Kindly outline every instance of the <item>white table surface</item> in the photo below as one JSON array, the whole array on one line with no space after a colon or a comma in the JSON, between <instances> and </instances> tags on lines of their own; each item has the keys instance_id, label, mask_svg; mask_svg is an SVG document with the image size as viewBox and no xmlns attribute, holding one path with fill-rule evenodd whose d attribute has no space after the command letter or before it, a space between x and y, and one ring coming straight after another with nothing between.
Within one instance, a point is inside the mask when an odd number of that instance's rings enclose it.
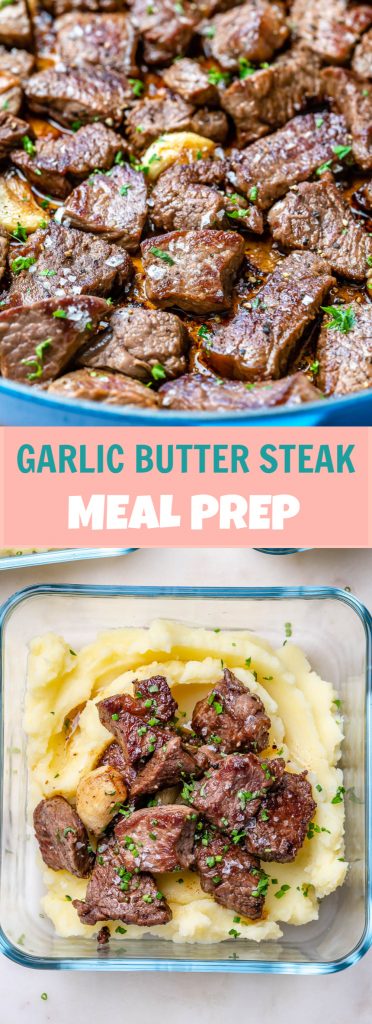
<instances>
[{"instance_id":1,"label":"white table surface","mask_svg":"<svg viewBox=\"0 0 372 1024\"><path fill-rule=\"evenodd\" d=\"M226 1020L255 1024L275 1021L276 1024L315 1024L320 1020L333 1024L372 1024L372 951L358 965L335 976L315 977L160 974L41 972L18 967L0 956L0 1024L85 1024L93 1020L99 1024L110 1020L136 1024L188 1024L193 1021L203 1024L225 1024ZM275 557L248 550L178 550L137 552L124 559L84 562L0 574L0 602L17 589L34 583L59 582L197 585L274 585L291 584L348 586L363 602L372 608L372 551L312 551L293 556ZM43 992L47 993L47 1001L40 1000Z\"/></svg>"}]
</instances>

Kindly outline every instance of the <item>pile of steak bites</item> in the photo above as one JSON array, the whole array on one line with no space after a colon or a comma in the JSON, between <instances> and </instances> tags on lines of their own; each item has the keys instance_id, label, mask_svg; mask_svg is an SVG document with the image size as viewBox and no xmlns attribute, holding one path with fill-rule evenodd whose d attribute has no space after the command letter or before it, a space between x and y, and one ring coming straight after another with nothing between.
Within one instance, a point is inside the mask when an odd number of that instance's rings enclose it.
<instances>
[{"instance_id":1,"label":"pile of steak bites","mask_svg":"<svg viewBox=\"0 0 372 1024\"><path fill-rule=\"evenodd\" d=\"M5 378L48 391L55 396L157 410L251 410L364 391L372 385L372 5L343 0L244 0L128 0L43 0L44 6L25 0L3 0L0 9L0 371Z\"/></svg>"},{"instance_id":2,"label":"pile of steak bites","mask_svg":"<svg viewBox=\"0 0 372 1024\"><path fill-rule=\"evenodd\" d=\"M261 699L244 686L230 670L225 669L222 678L208 695L194 706L191 727L184 727L165 677L157 676L133 684L134 695L117 695L101 700L97 705L100 721L113 737L96 766L79 784L74 808L62 795L43 799L34 810L34 827L44 861L52 870L64 869L89 880L85 900L72 901L82 922L89 925L111 920L144 926L166 924L173 914L153 875L190 869L198 873L201 888L219 904L252 921L262 918L269 879L259 861L291 862L304 842L316 809L307 775L287 771L283 757L259 757L269 744L270 722Z\"/></svg>"}]
</instances>

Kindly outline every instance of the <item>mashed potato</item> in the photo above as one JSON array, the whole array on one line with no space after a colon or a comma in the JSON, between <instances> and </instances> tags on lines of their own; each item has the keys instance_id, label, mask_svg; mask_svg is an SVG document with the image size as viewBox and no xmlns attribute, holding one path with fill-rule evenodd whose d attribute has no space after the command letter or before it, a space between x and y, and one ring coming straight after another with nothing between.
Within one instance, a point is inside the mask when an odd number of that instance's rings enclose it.
<instances>
[{"instance_id":1,"label":"mashed potato","mask_svg":"<svg viewBox=\"0 0 372 1024\"><path fill-rule=\"evenodd\" d=\"M320 900L344 882L347 866L343 858L344 804L338 794L343 774L337 766L343 734L335 692L331 684L313 672L303 652L289 641L276 652L268 642L248 633L191 628L174 621L157 620L147 629L121 629L101 634L96 641L76 654L62 638L49 634L36 639L31 644L25 726L28 735L32 809L40 798L60 794L73 802L80 779L91 770L110 740L106 729L100 724L96 702L115 693L132 692L131 681L159 674L165 675L187 723L195 704L221 678L221 667L230 667L242 682L261 697L271 721L270 745L262 756L281 753L291 771L308 771L316 803L315 830L292 863L264 863L270 881L262 921L241 921L238 926L241 939L272 940L282 936L281 922L299 926L317 918ZM145 932L178 942L211 942L226 940L233 925L234 912L218 905L200 887L197 875L187 870L180 873L159 876L159 886L172 908L173 918L166 926L143 929L136 926L127 927L126 939L140 937ZM46 890L42 906L60 936L90 936L98 929L81 923L71 899L84 899L87 882L64 871L43 870ZM109 922L112 938L121 938L116 932L120 922ZM282 885L290 887L278 898Z\"/></svg>"}]
</instances>

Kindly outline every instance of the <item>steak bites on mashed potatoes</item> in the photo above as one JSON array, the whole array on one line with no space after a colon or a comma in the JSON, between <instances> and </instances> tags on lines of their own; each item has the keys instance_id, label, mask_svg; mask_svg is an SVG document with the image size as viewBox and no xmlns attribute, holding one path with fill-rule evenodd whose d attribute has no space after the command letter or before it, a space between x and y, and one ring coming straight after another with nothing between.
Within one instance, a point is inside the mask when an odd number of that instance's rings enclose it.
<instances>
[{"instance_id":1,"label":"steak bites on mashed potatoes","mask_svg":"<svg viewBox=\"0 0 372 1024\"><path fill-rule=\"evenodd\" d=\"M268 642L247 632L197 628L159 619L146 628L126 628L107 631L78 653L54 633L37 638L31 643L25 725L29 743L30 799L35 833L44 865L43 910L60 936L99 936L100 941L149 933L178 942L206 942L240 938L258 941L280 938L284 923L300 925L318 918L319 902L345 880L343 778L338 763L343 735L337 696L331 684L313 672L303 652L289 641L275 651Z\"/></svg>"}]
</instances>

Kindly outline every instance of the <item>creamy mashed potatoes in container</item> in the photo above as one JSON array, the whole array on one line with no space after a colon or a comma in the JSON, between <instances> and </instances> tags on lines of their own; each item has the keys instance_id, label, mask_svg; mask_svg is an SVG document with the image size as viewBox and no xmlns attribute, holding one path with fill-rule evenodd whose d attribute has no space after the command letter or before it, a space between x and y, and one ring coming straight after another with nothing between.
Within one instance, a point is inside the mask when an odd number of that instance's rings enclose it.
<instances>
[{"instance_id":1,"label":"creamy mashed potatoes in container","mask_svg":"<svg viewBox=\"0 0 372 1024\"><path fill-rule=\"evenodd\" d=\"M280 938L283 924L303 925L319 917L319 901L331 894L345 880L343 778L339 763L343 735L338 698L331 684L313 672L304 653L288 639L275 651L267 641L249 633L188 627L175 621L156 620L147 628L124 628L106 632L79 652L71 649L67 641L52 633L37 638L31 643L25 723L28 740L31 811L41 798L62 795L73 803L80 780L93 769L112 738L99 720L97 702L114 694L132 693L132 681L164 674L178 704L182 723L189 723L195 703L207 695L221 677L221 668L230 668L240 681L261 698L271 722L269 745L261 756L283 756L288 771L307 771L317 808L311 829L294 861L288 863L264 862L268 881L263 920L240 919L238 925L233 911L217 904L200 886L198 875L190 870L157 876L157 882L172 910L172 920L165 925L143 929L134 925L126 927L126 940L148 933L176 942L220 942L237 932L239 940L249 939L257 941ZM44 913L51 919L58 936L92 936L99 929L81 923L71 900L84 899L88 881L64 871L55 871L42 867L46 892L41 903ZM123 931L120 921L108 921L112 939L120 939Z\"/></svg>"}]
</instances>

